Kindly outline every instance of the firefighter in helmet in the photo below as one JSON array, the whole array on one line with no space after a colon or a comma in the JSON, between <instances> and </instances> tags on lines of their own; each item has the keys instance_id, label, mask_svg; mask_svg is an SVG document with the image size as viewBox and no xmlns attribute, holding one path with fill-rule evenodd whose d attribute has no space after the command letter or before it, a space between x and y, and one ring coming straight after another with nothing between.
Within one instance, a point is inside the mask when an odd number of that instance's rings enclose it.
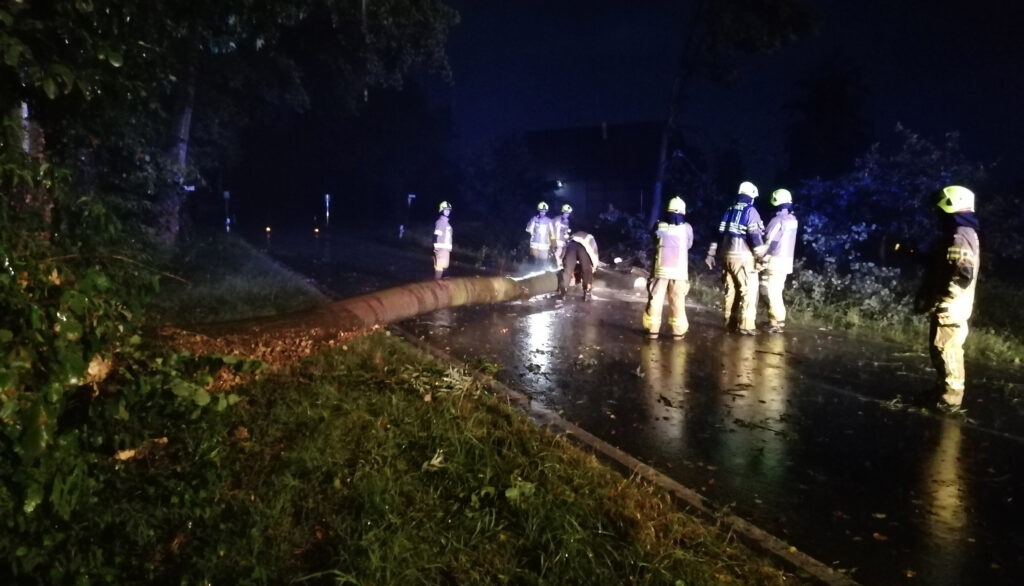
<instances>
[{"instance_id":1,"label":"firefighter in helmet","mask_svg":"<svg viewBox=\"0 0 1024 586\"><path fill-rule=\"evenodd\" d=\"M446 201L442 201L439 206L439 216L435 222L433 247L434 257L434 273L435 279L441 279L445 270L449 267L450 255L452 248L452 228L449 221L449 218L452 208L451 204Z\"/></svg>"},{"instance_id":2,"label":"firefighter in helmet","mask_svg":"<svg viewBox=\"0 0 1024 586\"><path fill-rule=\"evenodd\" d=\"M758 280L755 264L761 261L767 247L763 243L763 222L753 202L758 195L757 187L748 180L740 184L736 200L726 211L719 226L720 242L714 242L710 245L705 261L709 269L714 269L718 255L724 256L723 279L725 289L723 315L726 328L731 329L735 320L735 330L744 335L756 335L755 322Z\"/></svg>"},{"instance_id":3,"label":"firefighter in helmet","mask_svg":"<svg viewBox=\"0 0 1024 586\"><path fill-rule=\"evenodd\" d=\"M649 297L643 316L643 327L648 338L654 339L658 337L660 330L663 306L667 295L669 306L669 315L668 320L673 339L681 339L688 330L688 323L685 312L685 298L689 290L688 269L688 252L693 243L693 232L691 226L685 220L685 203L681 197L676 196L669 201L664 220L658 223L654 231L655 250L653 271L647 286Z\"/></svg>"},{"instance_id":4,"label":"firefighter in helmet","mask_svg":"<svg viewBox=\"0 0 1024 586\"><path fill-rule=\"evenodd\" d=\"M549 208L548 204L542 201L537 206L537 213L529 221L526 227L526 232L530 234L530 251L533 264L538 268L545 269L550 268L550 258L555 235L554 224L547 214Z\"/></svg>"},{"instance_id":5,"label":"firefighter in helmet","mask_svg":"<svg viewBox=\"0 0 1024 586\"><path fill-rule=\"evenodd\" d=\"M765 286L769 313L769 333L780 333L785 329L786 311L782 294L788 275L792 273L798 221L795 215L791 212L792 204L792 193L785 189L777 189L771 194L770 203L776 210L775 216L768 223L765 237L767 249L762 261L761 279Z\"/></svg>"},{"instance_id":6,"label":"firefighter in helmet","mask_svg":"<svg viewBox=\"0 0 1024 586\"><path fill-rule=\"evenodd\" d=\"M570 221L570 216L573 210L570 204L563 204L561 208L561 214L553 220L555 241L554 257L560 269L562 265L562 259L566 245L571 236Z\"/></svg>"},{"instance_id":7,"label":"firefighter in helmet","mask_svg":"<svg viewBox=\"0 0 1024 586\"><path fill-rule=\"evenodd\" d=\"M940 190L935 197L940 224L940 232L916 300L917 309L930 313L930 356L938 375L941 392L939 407L953 411L959 411L964 397L965 379L963 348L968 332L968 321L972 313L980 263L979 223L975 215L975 194L963 186L951 185Z\"/></svg>"}]
</instances>

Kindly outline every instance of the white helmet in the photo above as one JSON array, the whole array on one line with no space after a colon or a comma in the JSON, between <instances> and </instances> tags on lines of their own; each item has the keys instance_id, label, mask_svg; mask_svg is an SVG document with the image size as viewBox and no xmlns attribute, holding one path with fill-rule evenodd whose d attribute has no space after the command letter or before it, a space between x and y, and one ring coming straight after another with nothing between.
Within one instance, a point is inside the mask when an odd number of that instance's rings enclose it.
<instances>
[{"instance_id":1,"label":"white helmet","mask_svg":"<svg viewBox=\"0 0 1024 586\"><path fill-rule=\"evenodd\" d=\"M772 206L778 206L784 204L792 204L792 194L786 189L777 189L771 194L770 202Z\"/></svg>"},{"instance_id":2,"label":"white helmet","mask_svg":"<svg viewBox=\"0 0 1024 586\"><path fill-rule=\"evenodd\" d=\"M561 208L561 212L564 213L572 213L573 209L571 205L567 204L563 204Z\"/></svg>"},{"instance_id":3,"label":"white helmet","mask_svg":"<svg viewBox=\"0 0 1024 586\"><path fill-rule=\"evenodd\" d=\"M542 201L538 203L537 208L538 211L548 211L549 207L547 203Z\"/></svg>"},{"instance_id":4,"label":"white helmet","mask_svg":"<svg viewBox=\"0 0 1024 586\"><path fill-rule=\"evenodd\" d=\"M953 213L966 211L975 212L974 206L975 196L972 191L962 186L952 185L944 188L940 191L936 203L938 207L947 213Z\"/></svg>"},{"instance_id":5,"label":"white helmet","mask_svg":"<svg viewBox=\"0 0 1024 586\"><path fill-rule=\"evenodd\" d=\"M752 198L758 197L758 189L753 183L748 181L743 181L739 187L738 194L746 195Z\"/></svg>"},{"instance_id":6,"label":"white helmet","mask_svg":"<svg viewBox=\"0 0 1024 586\"><path fill-rule=\"evenodd\" d=\"M667 210L669 213L686 214L686 209L684 200L681 197L678 196L671 198L668 204Z\"/></svg>"},{"instance_id":7,"label":"white helmet","mask_svg":"<svg viewBox=\"0 0 1024 586\"><path fill-rule=\"evenodd\" d=\"M451 211L452 207L451 204L447 201L442 201L439 206L439 212L442 212L447 209Z\"/></svg>"}]
</instances>

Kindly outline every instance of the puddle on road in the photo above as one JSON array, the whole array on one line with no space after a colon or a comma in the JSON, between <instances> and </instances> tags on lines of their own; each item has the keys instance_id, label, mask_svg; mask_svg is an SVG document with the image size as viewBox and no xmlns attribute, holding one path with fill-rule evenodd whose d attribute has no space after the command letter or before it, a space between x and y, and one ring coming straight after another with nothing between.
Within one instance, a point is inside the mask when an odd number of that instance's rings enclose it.
<instances>
[{"instance_id":1,"label":"puddle on road","mask_svg":"<svg viewBox=\"0 0 1024 586\"><path fill-rule=\"evenodd\" d=\"M641 299L604 290L593 301L540 299L501 305L450 309L404 322L402 327L468 362L500 365L496 376L579 425L837 569L845 569L864 584L914 583L934 585L1020 583L1024 578L1024 459L1019 457L1024 416L1007 402L968 387L969 410L980 414L976 425L897 406L931 383L931 373L925 356L884 345L852 344L831 333L793 329L784 335L737 336L724 334L715 315L690 310L691 330L684 341L644 341L640 334Z\"/></svg>"}]
</instances>

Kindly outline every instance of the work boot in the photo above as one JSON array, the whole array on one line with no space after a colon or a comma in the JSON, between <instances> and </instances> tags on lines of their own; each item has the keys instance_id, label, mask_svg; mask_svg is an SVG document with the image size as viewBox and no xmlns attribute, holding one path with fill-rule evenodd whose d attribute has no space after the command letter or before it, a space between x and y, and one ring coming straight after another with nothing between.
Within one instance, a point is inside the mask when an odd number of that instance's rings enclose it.
<instances>
[{"instance_id":1,"label":"work boot","mask_svg":"<svg viewBox=\"0 0 1024 586\"><path fill-rule=\"evenodd\" d=\"M770 325L767 331L774 334L783 333L785 326L784 322Z\"/></svg>"},{"instance_id":2,"label":"work boot","mask_svg":"<svg viewBox=\"0 0 1024 586\"><path fill-rule=\"evenodd\" d=\"M587 302L592 300L592 292L589 290L585 290L583 294L583 301Z\"/></svg>"},{"instance_id":3,"label":"work boot","mask_svg":"<svg viewBox=\"0 0 1024 586\"><path fill-rule=\"evenodd\" d=\"M679 341L684 339L685 335L686 334L673 334L672 337L673 341Z\"/></svg>"},{"instance_id":4,"label":"work boot","mask_svg":"<svg viewBox=\"0 0 1024 586\"><path fill-rule=\"evenodd\" d=\"M753 336L757 334L756 330L750 329L742 329L742 328L737 330L737 333L744 336Z\"/></svg>"},{"instance_id":5,"label":"work boot","mask_svg":"<svg viewBox=\"0 0 1024 586\"><path fill-rule=\"evenodd\" d=\"M555 295L556 299L564 299L564 298L566 294L566 289L563 287L558 287L558 288Z\"/></svg>"},{"instance_id":6,"label":"work boot","mask_svg":"<svg viewBox=\"0 0 1024 586\"><path fill-rule=\"evenodd\" d=\"M648 331L646 332L645 333L645 337L650 340L654 340L658 338L659 336L659 332L655 331Z\"/></svg>"}]
</instances>

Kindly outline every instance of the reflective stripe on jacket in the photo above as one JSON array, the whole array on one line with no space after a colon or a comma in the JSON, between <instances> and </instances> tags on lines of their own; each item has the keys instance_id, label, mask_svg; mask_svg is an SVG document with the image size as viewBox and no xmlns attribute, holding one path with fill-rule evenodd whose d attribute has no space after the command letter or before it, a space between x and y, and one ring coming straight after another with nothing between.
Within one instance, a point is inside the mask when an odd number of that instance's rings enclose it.
<instances>
[{"instance_id":1,"label":"reflective stripe on jacket","mask_svg":"<svg viewBox=\"0 0 1024 586\"><path fill-rule=\"evenodd\" d=\"M768 246L767 253L770 257L767 272L788 274L792 273L795 247L798 225L798 219L787 209L780 209L769 222L765 239Z\"/></svg>"},{"instance_id":2,"label":"reflective stripe on jacket","mask_svg":"<svg viewBox=\"0 0 1024 586\"><path fill-rule=\"evenodd\" d=\"M546 216L538 215L531 218L525 230L530 234L530 248L534 250L550 250L554 236L554 227L551 219Z\"/></svg>"},{"instance_id":3,"label":"reflective stripe on jacket","mask_svg":"<svg viewBox=\"0 0 1024 586\"><path fill-rule=\"evenodd\" d=\"M688 250L692 247L693 241L692 227L686 222L676 225L661 221L657 226L655 234L655 241L656 245L653 276L657 278L684 280L688 278Z\"/></svg>"},{"instance_id":4,"label":"reflective stripe on jacket","mask_svg":"<svg viewBox=\"0 0 1024 586\"><path fill-rule=\"evenodd\" d=\"M448 217L441 215L435 223L434 232L435 240L433 246L434 250L452 250L452 229Z\"/></svg>"},{"instance_id":5,"label":"reflective stripe on jacket","mask_svg":"<svg viewBox=\"0 0 1024 586\"><path fill-rule=\"evenodd\" d=\"M720 252L724 252L728 255L738 255L742 256L753 255L754 251L763 247L763 236L764 226L760 216L752 201L740 199L727 209L719 226L719 232L722 236L722 244Z\"/></svg>"},{"instance_id":6,"label":"reflective stripe on jacket","mask_svg":"<svg viewBox=\"0 0 1024 586\"><path fill-rule=\"evenodd\" d=\"M572 234L571 240L580 243L586 250L591 261L593 267L597 269L598 263L598 250L596 241L592 235L586 232L578 231Z\"/></svg>"},{"instance_id":7,"label":"reflective stripe on jacket","mask_svg":"<svg viewBox=\"0 0 1024 586\"><path fill-rule=\"evenodd\" d=\"M554 223L554 230L556 245L562 248L570 238L570 231L569 218L564 215L555 218Z\"/></svg>"},{"instance_id":8,"label":"reflective stripe on jacket","mask_svg":"<svg viewBox=\"0 0 1024 586\"><path fill-rule=\"evenodd\" d=\"M980 244L976 230L970 227L958 226L953 236L952 243L946 251L946 262L949 275L945 290L941 296L937 305L937 311L947 315L944 321L951 323L966 322L972 315L978 272L980 265Z\"/></svg>"}]
</instances>

